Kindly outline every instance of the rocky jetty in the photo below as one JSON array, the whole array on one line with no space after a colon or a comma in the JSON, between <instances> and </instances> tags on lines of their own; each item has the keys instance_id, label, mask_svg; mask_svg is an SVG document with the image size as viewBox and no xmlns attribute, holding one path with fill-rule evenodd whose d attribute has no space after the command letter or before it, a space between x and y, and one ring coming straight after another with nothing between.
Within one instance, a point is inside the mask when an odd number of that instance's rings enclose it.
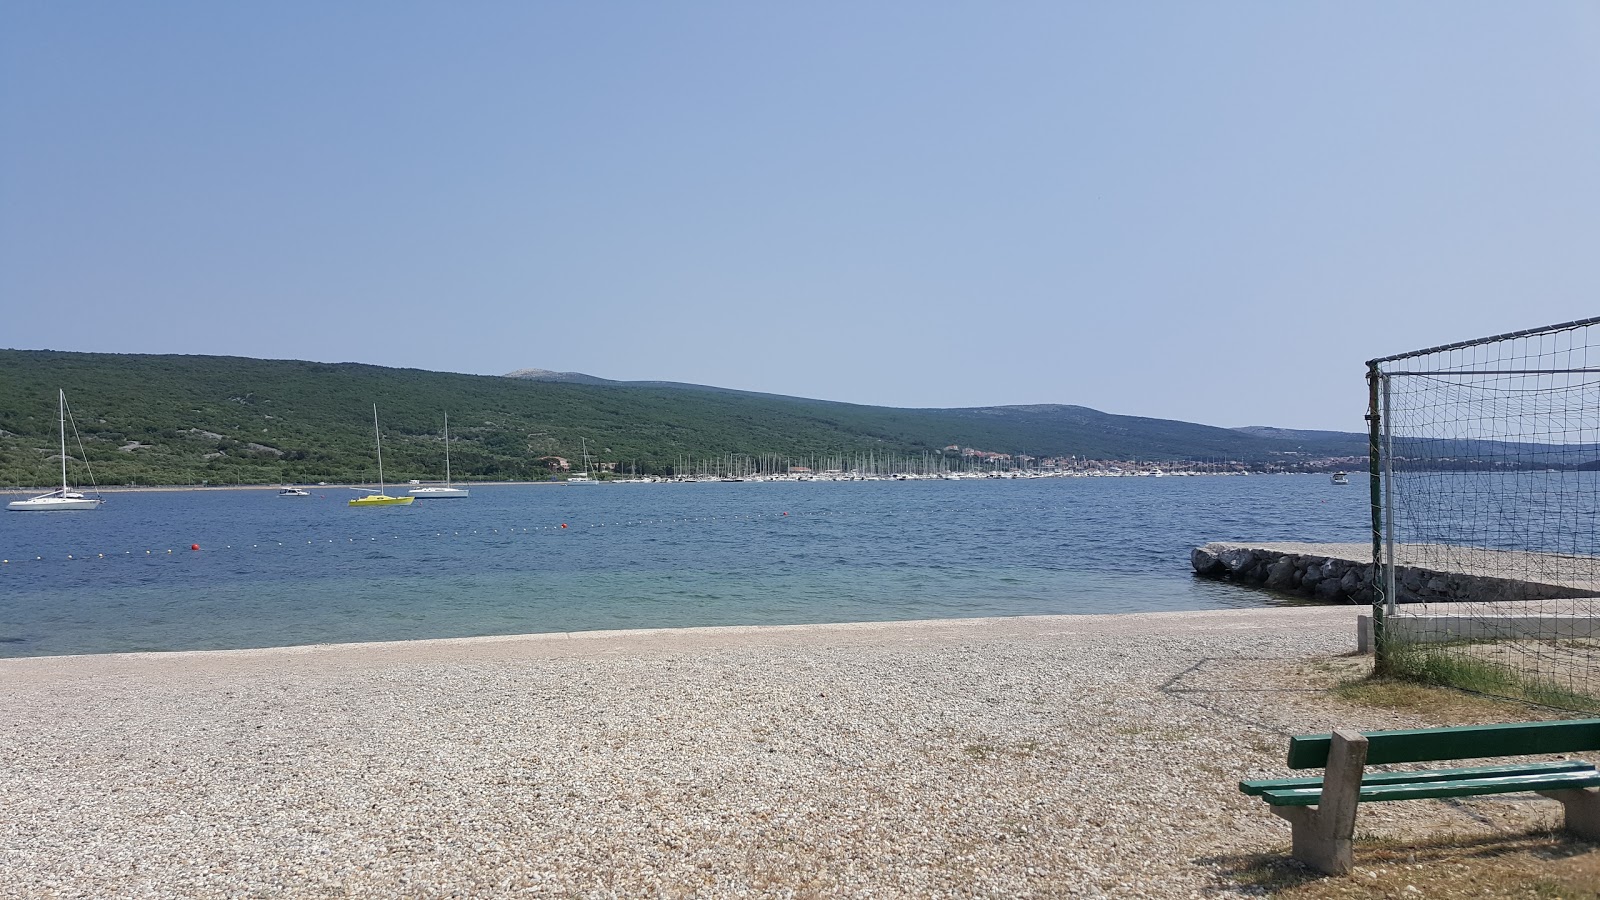
<instances>
[{"instance_id":1,"label":"rocky jetty","mask_svg":"<svg viewBox=\"0 0 1600 900\"><path fill-rule=\"evenodd\" d=\"M1193 549L1190 562L1198 576L1232 580L1276 591L1300 595L1328 602L1371 603L1373 565L1335 555L1287 552L1268 545L1222 544L1214 543Z\"/></svg>"},{"instance_id":2,"label":"rocky jetty","mask_svg":"<svg viewBox=\"0 0 1600 900\"><path fill-rule=\"evenodd\" d=\"M1535 579L1505 577L1508 572L1562 571L1537 564L1544 554L1459 548L1449 555L1427 552L1430 547L1397 547L1396 568L1397 602L1406 603L1523 600L1600 596L1594 572L1574 566L1571 558L1563 558L1564 569L1578 577ZM1228 580L1327 602L1371 603L1373 599L1371 546L1362 544L1240 543L1212 543L1193 549L1190 560L1197 575ZM1423 566L1417 560L1449 557L1455 564L1449 572Z\"/></svg>"}]
</instances>

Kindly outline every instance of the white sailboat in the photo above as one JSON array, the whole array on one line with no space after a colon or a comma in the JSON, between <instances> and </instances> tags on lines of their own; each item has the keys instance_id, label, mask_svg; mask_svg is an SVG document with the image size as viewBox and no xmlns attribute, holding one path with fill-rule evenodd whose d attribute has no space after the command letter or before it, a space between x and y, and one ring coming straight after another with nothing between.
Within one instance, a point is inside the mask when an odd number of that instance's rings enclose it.
<instances>
[{"instance_id":1,"label":"white sailboat","mask_svg":"<svg viewBox=\"0 0 1600 900\"><path fill-rule=\"evenodd\" d=\"M63 390L58 390L59 396L60 457L62 464L62 488L42 495L8 503L7 508L16 511L40 511L90 509L97 508L104 502L99 496L91 498L70 489L67 478L67 458L65 440L66 417L67 409ZM85 453L85 465L87 468L87 458Z\"/></svg>"},{"instance_id":2,"label":"white sailboat","mask_svg":"<svg viewBox=\"0 0 1600 900\"><path fill-rule=\"evenodd\" d=\"M591 478L589 470L589 458L586 448L586 439L581 438L582 444L582 452L584 471L580 474L574 474L569 476L566 480L566 484L592 484L597 483Z\"/></svg>"},{"instance_id":3,"label":"white sailboat","mask_svg":"<svg viewBox=\"0 0 1600 900\"><path fill-rule=\"evenodd\" d=\"M451 477L449 451L448 413L444 414L444 432L446 477L444 486L431 486L414 488L408 492L411 496L421 499L467 498L470 494L467 489L456 488L451 485Z\"/></svg>"},{"instance_id":4,"label":"white sailboat","mask_svg":"<svg viewBox=\"0 0 1600 900\"><path fill-rule=\"evenodd\" d=\"M380 487L377 492L370 492L365 496L348 501L348 505L352 507L407 505L413 503L415 498L410 496L390 496L385 493L384 488L381 449L381 435L379 431L377 409L374 403L374 426Z\"/></svg>"}]
</instances>

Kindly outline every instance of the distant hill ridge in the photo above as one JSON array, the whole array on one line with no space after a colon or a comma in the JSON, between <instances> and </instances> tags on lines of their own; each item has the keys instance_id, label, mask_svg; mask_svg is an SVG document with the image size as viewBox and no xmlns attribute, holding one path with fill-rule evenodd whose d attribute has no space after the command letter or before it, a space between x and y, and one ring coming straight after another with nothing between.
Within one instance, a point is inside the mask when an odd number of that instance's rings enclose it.
<instances>
[{"instance_id":1,"label":"distant hill ridge","mask_svg":"<svg viewBox=\"0 0 1600 900\"><path fill-rule=\"evenodd\" d=\"M558 383L667 388L700 391L742 394L753 396L777 397L781 395L690 383L654 380L632 381L614 380L576 372L560 372L537 368L525 368L508 373L503 377L548 383Z\"/></svg>"},{"instance_id":2,"label":"distant hill ridge","mask_svg":"<svg viewBox=\"0 0 1600 900\"><path fill-rule=\"evenodd\" d=\"M505 377L544 382L592 384L618 384L623 383L611 380L574 372L559 372L536 368L526 368L507 373Z\"/></svg>"},{"instance_id":3,"label":"distant hill ridge","mask_svg":"<svg viewBox=\"0 0 1600 900\"><path fill-rule=\"evenodd\" d=\"M561 372L538 368L524 368L508 373L503 377L543 382L671 388L732 393L800 400L805 398L689 383L651 380L639 381L614 380L577 372ZM924 408L932 410L1002 413L1055 413L1076 417L1078 421L1087 422L1107 414L1091 408L1067 404L1020 404L1000 406L938 408ZM1364 440L1365 436L1358 433L1285 429L1265 426L1246 426L1231 429L1251 436L1298 441L1310 440L1342 443L1354 439ZM1151 422L1176 420L1145 419ZM817 400L809 402L839 402Z\"/></svg>"},{"instance_id":4,"label":"distant hill ridge","mask_svg":"<svg viewBox=\"0 0 1600 900\"><path fill-rule=\"evenodd\" d=\"M542 479L586 445L591 455L620 469L664 473L734 456L807 466L889 457L915 464L962 464L955 447L1031 457L1111 460L1237 462L1254 467L1303 467L1308 460L1365 453L1364 435L1330 433L1313 441L1176 421L1115 415L1080 406L1048 404L952 409L887 408L667 382L619 382L578 373L523 370L513 377L454 374L366 365L211 356L118 354L0 349L0 486L49 484L58 477L48 459L56 442L55 390L65 389L99 483L263 483L376 479L370 415L376 403L384 436L384 465L390 480L435 479L443 476L442 417L450 416L452 470L459 479Z\"/></svg>"},{"instance_id":5,"label":"distant hill ridge","mask_svg":"<svg viewBox=\"0 0 1600 900\"><path fill-rule=\"evenodd\" d=\"M1317 430L1306 430L1288 429L1265 426L1247 426L1234 429L1257 437L1302 441L1313 441L1336 440L1350 437L1353 433Z\"/></svg>"}]
</instances>

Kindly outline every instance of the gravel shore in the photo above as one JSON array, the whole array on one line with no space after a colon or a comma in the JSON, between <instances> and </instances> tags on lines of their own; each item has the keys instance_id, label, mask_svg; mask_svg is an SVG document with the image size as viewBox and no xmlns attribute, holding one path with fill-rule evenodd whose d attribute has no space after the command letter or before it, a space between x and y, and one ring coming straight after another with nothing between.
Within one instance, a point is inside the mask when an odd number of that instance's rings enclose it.
<instances>
[{"instance_id":1,"label":"gravel shore","mask_svg":"<svg viewBox=\"0 0 1600 900\"><path fill-rule=\"evenodd\" d=\"M1391 713L1342 707L1307 674L1353 648L1355 607L1329 607L844 625L615 632L216 652L0 660L0 897L862 896L866 897L1187 896L1244 893L1225 875L1230 861L1287 848L1287 825L1235 789L1238 778L1280 771L1286 735L1334 727L1402 727ZM1426 802L1363 807L1363 829L1393 833L1442 821L1456 831L1555 818L1551 802L1502 800L1480 809Z\"/></svg>"}]
</instances>

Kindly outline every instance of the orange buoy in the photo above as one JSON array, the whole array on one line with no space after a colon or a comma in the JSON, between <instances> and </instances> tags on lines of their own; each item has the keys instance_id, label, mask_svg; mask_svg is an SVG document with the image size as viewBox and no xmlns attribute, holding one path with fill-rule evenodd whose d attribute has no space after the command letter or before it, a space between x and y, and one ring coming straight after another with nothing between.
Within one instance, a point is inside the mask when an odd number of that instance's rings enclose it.
<instances>
[{"instance_id":1,"label":"orange buoy","mask_svg":"<svg viewBox=\"0 0 1600 900\"><path fill-rule=\"evenodd\" d=\"M563 529L567 529L568 527L567 523L561 523L560 527Z\"/></svg>"},{"instance_id":2,"label":"orange buoy","mask_svg":"<svg viewBox=\"0 0 1600 900\"><path fill-rule=\"evenodd\" d=\"M196 543L197 544L191 544L190 551L196 551L200 550L200 546Z\"/></svg>"}]
</instances>

